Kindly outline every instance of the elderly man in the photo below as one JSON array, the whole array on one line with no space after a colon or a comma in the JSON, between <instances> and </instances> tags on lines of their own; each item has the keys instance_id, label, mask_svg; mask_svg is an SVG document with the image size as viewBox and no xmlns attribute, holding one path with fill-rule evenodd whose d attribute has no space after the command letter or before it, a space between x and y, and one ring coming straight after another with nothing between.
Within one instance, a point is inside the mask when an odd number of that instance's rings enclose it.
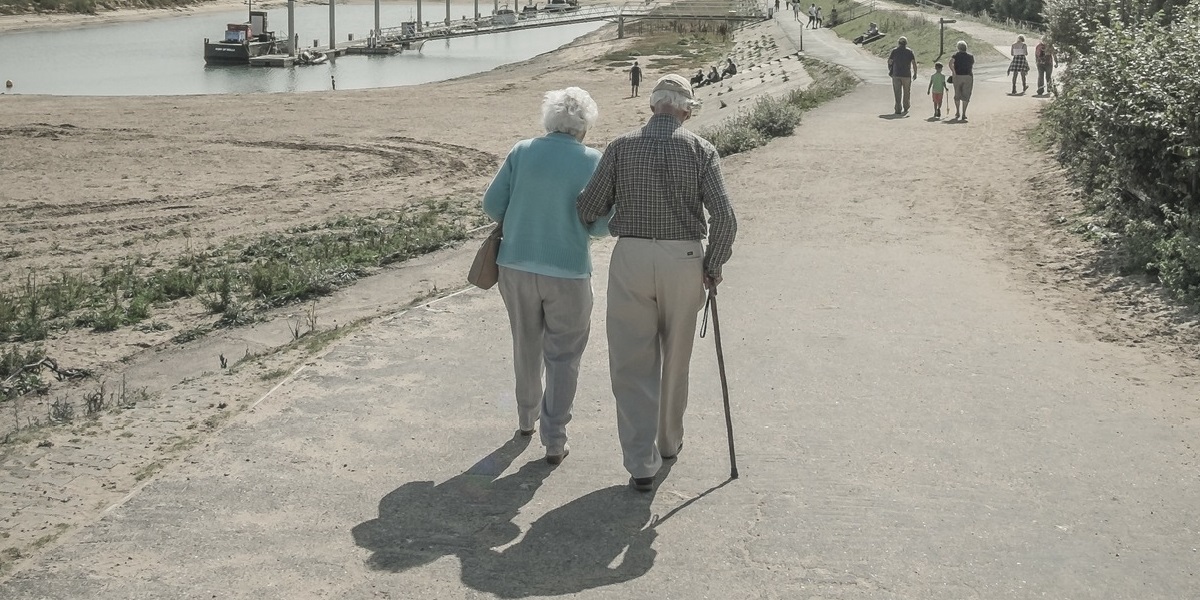
<instances>
[{"instance_id":1,"label":"elderly man","mask_svg":"<svg viewBox=\"0 0 1200 600\"><path fill-rule=\"evenodd\" d=\"M619 435L626 469L636 490L649 492L664 459L674 459L683 446L683 418L688 396L689 367L698 312L703 307L706 287L716 286L722 280L722 267L731 255L737 225L714 146L682 126L697 105L687 79L674 74L659 79L649 99L653 115L643 127L615 139L606 149L593 177L579 197L577 206L581 221L589 224L612 213L608 230L619 238L611 256L608 291L607 324L611 383L617 406ZM707 248L700 242L708 234ZM710 217L706 227L705 209Z\"/></svg>"},{"instance_id":2,"label":"elderly man","mask_svg":"<svg viewBox=\"0 0 1200 600\"><path fill-rule=\"evenodd\" d=\"M898 40L898 46L891 51L888 61L889 74L892 78L894 95L894 110L896 115L907 114L910 108L910 94L912 81L916 76L917 65L914 52L907 47L908 39L902 35Z\"/></svg>"}]
</instances>

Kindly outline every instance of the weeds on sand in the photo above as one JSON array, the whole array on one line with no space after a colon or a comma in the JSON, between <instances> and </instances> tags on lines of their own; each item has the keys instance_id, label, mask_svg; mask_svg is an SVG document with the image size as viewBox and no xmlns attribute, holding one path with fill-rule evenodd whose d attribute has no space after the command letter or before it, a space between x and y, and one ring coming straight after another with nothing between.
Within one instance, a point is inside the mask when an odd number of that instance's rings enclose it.
<instances>
[{"instance_id":1,"label":"weeds on sand","mask_svg":"<svg viewBox=\"0 0 1200 600\"><path fill-rule=\"evenodd\" d=\"M308 300L328 294L379 267L413 258L467 238L464 216L454 201L431 201L406 212L383 212L366 216L348 216L218 248L189 252L166 268L156 268L142 256L130 257L87 273L65 272L45 281L29 273L19 290L0 292L0 341L24 342L45 339L50 331L71 328L89 328L102 333L149 319L156 305L194 297L212 314L219 315L216 326L235 326L253 321L254 311ZM175 336L178 341L191 340L206 331L201 326Z\"/></svg>"},{"instance_id":2,"label":"weeds on sand","mask_svg":"<svg viewBox=\"0 0 1200 600\"><path fill-rule=\"evenodd\" d=\"M15 422L14 427L0 441L0 445L28 442L45 426L56 424L65 424L74 422L79 415L76 408L82 408L83 415L89 419L83 422L83 428L95 425L94 419L107 411L126 410L150 399L151 395L147 388L129 388L123 376L120 382L110 388L104 381L95 389L84 392L78 404L66 397L57 398L48 406L44 421L41 417L25 416L20 413L20 403L12 402L12 415Z\"/></svg>"}]
</instances>

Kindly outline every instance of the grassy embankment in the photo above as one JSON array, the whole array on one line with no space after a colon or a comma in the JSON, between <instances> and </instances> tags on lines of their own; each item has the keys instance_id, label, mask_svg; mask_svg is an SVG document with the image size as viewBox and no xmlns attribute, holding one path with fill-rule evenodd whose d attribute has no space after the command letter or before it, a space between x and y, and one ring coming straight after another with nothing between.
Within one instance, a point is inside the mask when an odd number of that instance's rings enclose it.
<instances>
[{"instance_id":1,"label":"grassy embankment","mask_svg":"<svg viewBox=\"0 0 1200 600\"><path fill-rule=\"evenodd\" d=\"M868 51L885 58L896 45L896 40L902 36L907 38L920 66L927 69L936 61L946 62L954 50L954 44L959 40L965 41L977 60L983 61L1004 58L992 45L950 27L945 28L944 55L939 56L939 52L943 51L938 25L923 18L899 12L880 10L867 12L863 5L847 0L821 0L814 3L821 7L825 25L832 25L831 12L836 8L839 22L831 28L842 38L852 40L864 32L870 22L875 22L887 36L865 46ZM802 9L801 22L807 22L806 9Z\"/></svg>"}]
</instances>

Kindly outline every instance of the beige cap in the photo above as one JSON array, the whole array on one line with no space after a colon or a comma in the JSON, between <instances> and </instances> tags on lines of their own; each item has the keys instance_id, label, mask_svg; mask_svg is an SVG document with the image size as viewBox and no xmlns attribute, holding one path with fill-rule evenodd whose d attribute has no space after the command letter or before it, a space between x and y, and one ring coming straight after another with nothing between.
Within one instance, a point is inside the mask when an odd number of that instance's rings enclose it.
<instances>
[{"instance_id":1,"label":"beige cap","mask_svg":"<svg viewBox=\"0 0 1200 600\"><path fill-rule=\"evenodd\" d=\"M673 91L681 94L690 100L693 99L693 92L689 81L681 76L673 74L662 77L658 80L653 90L654 92L663 91Z\"/></svg>"}]
</instances>

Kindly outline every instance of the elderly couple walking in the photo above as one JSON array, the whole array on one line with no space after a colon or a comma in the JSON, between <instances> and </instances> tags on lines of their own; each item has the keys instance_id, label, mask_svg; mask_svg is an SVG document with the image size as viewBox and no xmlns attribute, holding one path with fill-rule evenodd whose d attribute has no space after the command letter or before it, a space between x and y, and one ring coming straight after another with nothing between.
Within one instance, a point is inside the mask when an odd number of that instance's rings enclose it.
<instances>
[{"instance_id":1,"label":"elderly couple walking","mask_svg":"<svg viewBox=\"0 0 1200 600\"><path fill-rule=\"evenodd\" d=\"M513 339L516 398L520 435L530 436L539 428L548 463L559 464L569 453L566 430L576 392L581 358L589 338L592 299L589 236L615 235L618 239L610 261L607 315L611 385L616 402L619 440L632 487L649 492L664 461L674 459L683 447L683 418L688 398L688 374L697 317L705 299L705 289L721 282L722 267L731 255L737 224L720 169L719 157L713 145L682 126L697 105L688 81L675 74L660 78L649 98L653 115L645 125L612 141L603 154L581 143L598 116L597 105L586 91L573 87L546 93L542 107L545 136L520 141L510 152L484 195L483 210L505 229L498 256L500 291L508 312Z\"/></svg>"}]
</instances>

